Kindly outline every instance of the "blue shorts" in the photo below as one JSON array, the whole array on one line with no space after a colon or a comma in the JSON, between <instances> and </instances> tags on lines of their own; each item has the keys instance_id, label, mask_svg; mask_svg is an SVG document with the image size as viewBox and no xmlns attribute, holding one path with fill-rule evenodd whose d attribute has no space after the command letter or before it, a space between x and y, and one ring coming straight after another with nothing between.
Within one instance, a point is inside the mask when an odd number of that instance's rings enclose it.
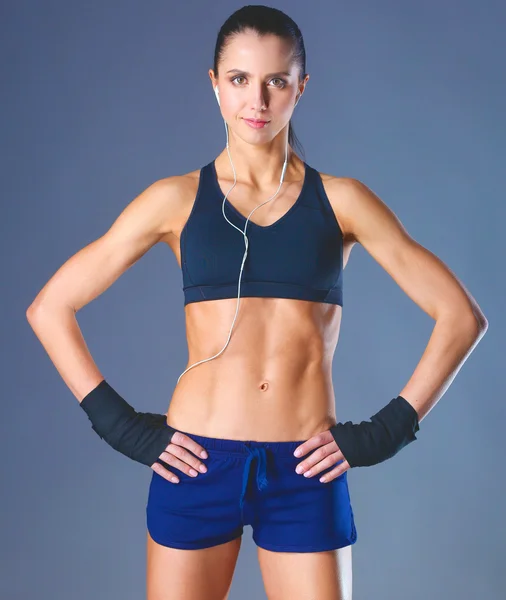
<instances>
[{"instance_id":1,"label":"blue shorts","mask_svg":"<svg viewBox=\"0 0 506 600\"><path fill-rule=\"evenodd\" d=\"M327 484L319 481L322 474L332 470L335 465L309 478L295 472L295 468L305 457L294 457L293 451L305 441L273 442L245 441L213 438L183 432L207 450L208 458L202 460L208 470L193 477L177 469L168 467L179 477L179 483L172 483L153 471L146 508L147 528L153 540L164 546L182 549L201 549L225 543L241 536L245 525L251 525L255 544L270 551L301 552L314 552L331 550L354 544L357 538L347 481L347 471Z\"/></svg>"}]
</instances>

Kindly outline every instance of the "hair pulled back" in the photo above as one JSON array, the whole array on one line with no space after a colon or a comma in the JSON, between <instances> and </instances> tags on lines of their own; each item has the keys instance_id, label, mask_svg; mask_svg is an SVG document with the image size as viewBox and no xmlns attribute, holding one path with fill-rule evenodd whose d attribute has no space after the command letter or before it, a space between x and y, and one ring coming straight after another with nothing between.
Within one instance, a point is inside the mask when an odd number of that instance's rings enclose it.
<instances>
[{"instance_id":1,"label":"hair pulled back","mask_svg":"<svg viewBox=\"0 0 506 600\"><path fill-rule=\"evenodd\" d=\"M225 22L219 30L215 47L213 68L216 79L218 75L218 65L222 59L228 43L236 36L244 32L252 31L261 37L268 35L275 35L292 44L293 58L299 68L299 82L306 77L306 56L304 43L301 31L295 22L281 10L263 5L246 5L233 13ZM304 150L294 131L291 119L289 123L288 142L292 148L298 147L304 157Z\"/></svg>"}]
</instances>

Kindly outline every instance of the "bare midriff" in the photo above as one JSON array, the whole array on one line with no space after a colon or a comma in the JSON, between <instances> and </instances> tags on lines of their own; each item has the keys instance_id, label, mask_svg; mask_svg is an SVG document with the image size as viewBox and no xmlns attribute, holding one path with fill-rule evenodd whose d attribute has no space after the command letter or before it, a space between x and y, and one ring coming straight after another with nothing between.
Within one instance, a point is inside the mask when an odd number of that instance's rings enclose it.
<instances>
[{"instance_id":1,"label":"bare midriff","mask_svg":"<svg viewBox=\"0 0 506 600\"><path fill-rule=\"evenodd\" d=\"M339 335L343 307L334 304L293 299L241 296L237 316L229 343L219 356L195 366L185 373L175 387L167 414L167 424L186 433L225 439L260 441L302 441L328 429L336 422L334 392L332 378L332 362ZM181 373L190 366L220 353L226 344L237 308L237 296L230 298L195 302L185 305L186 333L188 348L188 361ZM188 217L197 188L199 171L195 171L185 178L188 198L171 234L165 240L173 251L180 267L180 233ZM274 220L280 215L273 213L267 217ZM291 202L299 192L294 188ZM277 210L288 210L282 204Z\"/></svg>"},{"instance_id":2,"label":"bare midriff","mask_svg":"<svg viewBox=\"0 0 506 600\"><path fill-rule=\"evenodd\" d=\"M185 432L217 438L263 441L295 441L304 440L335 425L335 400L332 379L332 360L337 343L342 307L325 303L276 298L245 298L240 299L239 310L229 343L218 357L194 366L182 376L174 391L167 415L168 425ZM236 310L237 298L191 303L185 307L189 359L186 367L219 353L225 345Z\"/></svg>"}]
</instances>

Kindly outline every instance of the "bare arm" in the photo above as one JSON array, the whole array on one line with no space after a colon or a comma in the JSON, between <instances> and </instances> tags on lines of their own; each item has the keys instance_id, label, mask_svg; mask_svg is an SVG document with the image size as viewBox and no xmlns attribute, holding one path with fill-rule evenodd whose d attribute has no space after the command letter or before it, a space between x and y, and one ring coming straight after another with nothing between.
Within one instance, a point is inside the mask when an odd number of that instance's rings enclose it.
<instances>
[{"instance_id":1,"label":"bare arm","mask_svg":"<svg viewBox=\"0 0 506 600\"><path fill-rule=\"evenodd\" d=\"M44 286L26 312L28 321L62 378L79 402L104 379L90 353L83 337L76 318L77 311L97 297L108 288L131 266L170 231L170 224L181 200L179 176L159 180L149 186L128 205L105 234L82 249L65 262Z\"/></svg>"},{"instance_id":2,"label":"bare arm","mask_svg":"<svg viewBox=\"0 0 506 600\"><path fill-rule=\"evenodd\" d=\"M395 214L365 185L353 178L338 182L341 201L340 215L346 229L386 271L409 297L427 314L436 321L432 335L420 361L410 379L400 393L416 410L421 421L435 405L451 383L465 361L488 328L488 322L476 301L463 284L441 260L411 237Z\"/></svg>"},{"instance_id":3,"label":"bare arm","mask_svg":"<svg viewBox=\"0 0 506 600\"><path fill-rule=\"evenodd\" d=\"M437 403L451 383L465 361L487 330L488 321L475 300L460 281L442 261L410 236L398 218L379 197L360 181L348 178L335 178L332 182L332 197L337 207L342 232L351 243L360 243L399 286L422 310L436 321L430 340L411 377L398 396L371 417L370 422L354 423L338 423L325 432L320 432L295 449L295 456L306 456L310 450L316 450L298 465L298 473L312 476L340 461L331 471L327 471L320 481L329 482L340 476L352 466L371 466L390 458L405 446L415 440L416 427Z\"/></svg>"}]
</instances>

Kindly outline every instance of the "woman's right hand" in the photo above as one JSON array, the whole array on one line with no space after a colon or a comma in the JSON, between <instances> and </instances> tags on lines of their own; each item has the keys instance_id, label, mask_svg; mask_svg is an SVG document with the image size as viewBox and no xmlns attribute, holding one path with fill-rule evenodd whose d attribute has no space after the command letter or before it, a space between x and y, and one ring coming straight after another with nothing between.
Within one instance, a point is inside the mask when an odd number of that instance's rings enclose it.
<instances>
[{"instance_id":1,"label":"woman's right hand","mask_svg":"<svg viewBox=\"0 0 506 600\"><path fill-rule=\"evenodd\" d=\"M173 435L169 444L164 451L160 454L159 459L171 466L187 474L192 477L196 477L199 471L205 473L208 468L196 457L208 458L207 453L204 448L188 436L178 431L176 431ZM179 479L176 475L167 469L159 462L155 462L151 467L153 471L160 475L172 483L178 483Z\"/></svg>"}]
</instances>

